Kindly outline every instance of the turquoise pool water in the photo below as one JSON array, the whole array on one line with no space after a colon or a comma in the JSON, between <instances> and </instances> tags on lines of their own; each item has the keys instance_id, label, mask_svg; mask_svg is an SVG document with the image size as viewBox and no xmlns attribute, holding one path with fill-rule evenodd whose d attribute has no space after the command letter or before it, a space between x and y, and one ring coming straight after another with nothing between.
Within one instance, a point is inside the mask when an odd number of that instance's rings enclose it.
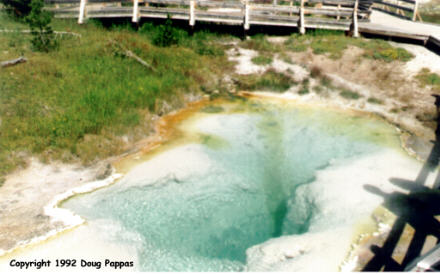
<instances>
[{"instance_id":1,"label":"turquoise pool water","mask_svg":"<svg viewBox=\"0 0 440 274\"><path fill-rule=\"evenodd\" d=\"M120 235L109 237L111 241L127 241L123 234L137 235L137 267L143 271L239 271L244 269L246 264L246 249L280 236L306 234L323 209L316 201L316 193L296 190L316 180L316 172L327 168L339 160L350 161L375 153L387 147L398 147L399 139L395 129L382 121L357 114L323 109L251 100L220 104L214 113L203 111L196 113L181 125L182 130L192 136L191 141L175 146L136 166L117 184L98 191L71 199L62 205L89 220L89 224L104 223L95 221L106 220L118 223L123 229ZM103 225L100 230L104 235L107 229Z\"/></svg>"}]
</instances>

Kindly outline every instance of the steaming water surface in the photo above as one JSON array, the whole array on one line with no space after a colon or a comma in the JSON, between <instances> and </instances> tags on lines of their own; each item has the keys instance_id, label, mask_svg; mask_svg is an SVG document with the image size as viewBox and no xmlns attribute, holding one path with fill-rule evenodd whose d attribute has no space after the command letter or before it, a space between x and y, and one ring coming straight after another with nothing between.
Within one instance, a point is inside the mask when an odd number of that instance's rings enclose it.
<instances>
[{"instance_id":1,"label":"steaming water surface","mask_svg":"<svg viewBox=\"0 0 440 274\"><path fill-rule=\"evenodd\" d=\"M63 205L87 219L90 226L102 233L108 242L129 245L136 250L137 266L142 271L223 271L287 269L278 266L280 261L294 270L306 270L295 264L310 255L319 263L319 252L329 252L328 247L319 246L324 243L339 251L340 256L345 256L353 237L353 227L360 221L368 217L382 199L366 193L362 187L365 183L387 184L390 159L400 159L402 165L411 166L414 162L400 151L398 134L395 128L379 120L355 114L320 108L250 100L246 102L220 103L214 107L208 107L193 115L178 126L182 132L181 143L135 166L116 185L66 201ZM289 246L265 252L255 247L277 237L290 241ZM304 249L290 256L279 255L280 250L298 250L298 246ZM109 222L118 228L118 234L108 227ZM375 172L385 174L374 177Z\"/></svg>"}]
</instances>

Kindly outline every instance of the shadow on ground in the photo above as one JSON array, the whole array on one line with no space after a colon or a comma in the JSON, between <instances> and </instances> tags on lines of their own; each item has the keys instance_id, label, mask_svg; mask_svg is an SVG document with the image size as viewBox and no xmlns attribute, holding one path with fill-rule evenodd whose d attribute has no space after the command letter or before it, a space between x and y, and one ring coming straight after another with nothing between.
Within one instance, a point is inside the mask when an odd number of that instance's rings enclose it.
<instances>
[{"instance_id":1,"label":"shadow on ground","mask_svg":"<svg viewBox=\"0 0 440 274\"><path fill-rule=\"evenodd\" d=\"M426 162L415 180L410 180L398 178L390 178L391 183L409 191L408 195L397 191L390 194L384 192L375 186L369 185L363 186L366 190L377 195L384 197L385 201L383 206L398 217L397 218L391 229L387 238L382 246L372 245L370 248L374 255L372 259L365 265L363 271L403 271L405 267L421 254L423 247L428 236L432 236L436 238L438 245L440 237L440 222L434 217L440 214L440 171L436 176L434 186L431 188L425 186L429 174L435 172L439 163L440 153L440 118L439 114L440 100L439 96L433 95L436 97L437 119L436 140L433 141L434 145ZM403 259L399 264L392 256L402 235L407 224L414 228L414 233Z\"/></svg>"}]
</instances>

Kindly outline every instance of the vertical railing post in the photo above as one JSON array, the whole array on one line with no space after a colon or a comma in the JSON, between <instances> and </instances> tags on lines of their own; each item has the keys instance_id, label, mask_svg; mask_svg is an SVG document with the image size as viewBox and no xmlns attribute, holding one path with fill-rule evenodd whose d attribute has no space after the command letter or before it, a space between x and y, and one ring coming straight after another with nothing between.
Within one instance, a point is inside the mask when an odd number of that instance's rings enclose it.
<instances>
[{"instance_id":1,"label":"vertical railing post","mask_svg":"<svg viewBox=\"0 0 440 274\"><path fill-rule=\"evenodd\" d=\"M337 6L338 15L337 16L337 21L341 20L340 19L340 16L339 11L340 13L341 6L339 3Z\"/></svg>"},{"instance_id":2,"label":"vertical railing post","mask_svg":"<svg viewBox=\"0 0 440 274\"><path fill-rule=\"evenodd\" d=\"M190 17L189 24L190 26L194 26L195 24L195 0L190 0Z\"/></svg>"},{"instance_id":3,"label":"vertical railing post","mask_svg":"<svg viewBox=\"0 0 440 274\"><path fill-rule=\"evenodd\" d=\"M78 24L82 24L84 23L84 19L86 11L86 4L87 0L81 0L80 2L80 6L78 20Z\"/></svg>"},{"instance_id":4,"label":"vertical railing post","mask_svg":"<svg viewBox=\"0 0 440 274\"><path fill-rule=\"evenodd\" d=\"M415 4L414 8L412 21L416 21L418 12L418 0L415 0Z\"/></svg>"},{"instance_id":5,"label":"vertical railing post","mask_svg":"<svg viewBox=\"0 0 440 274\"><path fill-rule=\"evenodd\" d=\"M300 11L300 34L305 34L305 26L304 9L304 0L301 0Z\"/></svg>"},{"instance_id":6,"label":"vertical railing post","mask_svg":"<svg viewBox=\"0 0 440 274\"><path fill-rule=\"evenodd\" d=\"M250 7L248 0L245 0L245 10L244 23L243 27L244 25L244 30L249 30L250 27L249 23Z\"/></svg>"},{"instance_id":7,"label":"vertical railing post","mask_svg":"<svg viewBox=\"0 0 440 274\"><path fill-rule=\"evenodd\" d=\"M359 0L356 0L354 7L353 14L353 37L357 38L358 36L359 38L358 23L358 8Z\"/></svg>"},{"instance_id":8,"label":"vertical railing post","mask_svg":"<svg viewBox=\"0 0 440 274\"><path fill-rule=\"evenodd\" d=\"M289 16L292 16L293 2L293 0L290 0L289 6L290 8Z\"/></svg>"},{"instance_id":9,"label":"vertical railing post","mask_svg":"<svg viewBox=\"0 0 440 274\"><path fill-rule=\"evenodd\" d=\"M133 0L133 11L132 22L137 23L139 20L139 0Z\"/></svg>"}]
</instances>

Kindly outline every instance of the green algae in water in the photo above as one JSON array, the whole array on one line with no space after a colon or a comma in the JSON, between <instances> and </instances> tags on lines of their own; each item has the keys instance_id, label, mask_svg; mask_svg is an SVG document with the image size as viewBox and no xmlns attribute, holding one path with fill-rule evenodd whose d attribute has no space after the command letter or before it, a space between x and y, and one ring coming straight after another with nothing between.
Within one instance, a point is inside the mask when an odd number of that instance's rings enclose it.
<instances>
[{"instance_id":1,"label":"green algae in water","mask_svg":"<svg viewBox=\"0 0 440 274\"><path fill-rule=\"evenodd\" d=\"M201 144L189 144L164 152L148 162L138 166L116 185L69 201L64 205L90 220L109 219L120 223L127 232L138 234L141 241L138 253L140 271L240 271L245 267L247 249L274 237L306 233L321 209L316 206L314 198L307 193L298 196L296 191L300 186L313 182L317 171L327 167L334 161L340 159L355 159L379 150L386 144L397 143L398 137L393 128L374 120L318 109L283 107L251 101L247 112L234 113L210 114L196 122L196 130L201 137ZM228 145L212 145L210 139Z\"/></svg>"}]
</instances>

